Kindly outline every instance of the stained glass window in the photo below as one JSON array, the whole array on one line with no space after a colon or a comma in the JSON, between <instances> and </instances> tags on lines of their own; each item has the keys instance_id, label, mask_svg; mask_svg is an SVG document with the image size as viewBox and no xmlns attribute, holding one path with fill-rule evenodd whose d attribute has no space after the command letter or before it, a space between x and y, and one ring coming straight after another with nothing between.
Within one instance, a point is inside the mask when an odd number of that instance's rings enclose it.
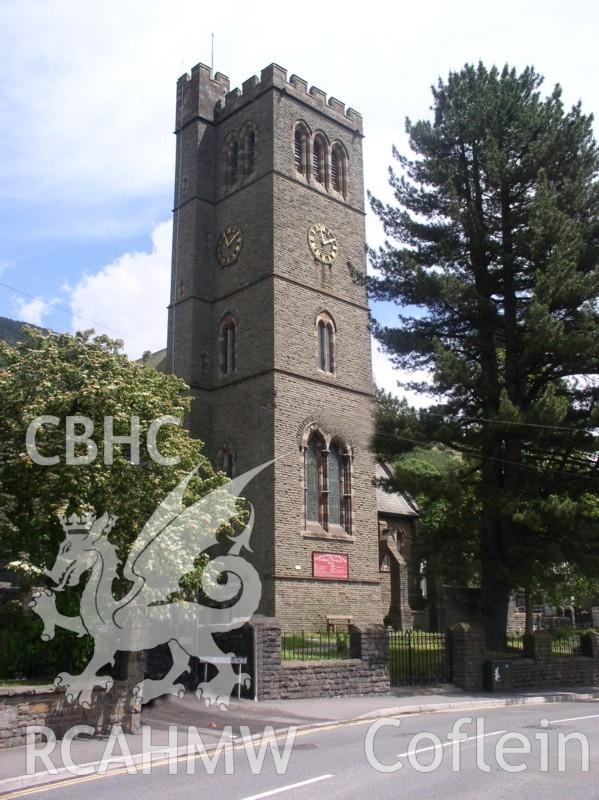
<instances>
[{"instance_id":1,"label":"stained glass window","mask_svg":"<svg viewBox=\"0 0 599 800\"><path fill-rule=\"evenodd\" d=\"M341 461L341 456L337 445L334 443L330 445L328 461L328 499L329 503L328 514L329 523L337 525L341 525L341 472L342 468Z\"/></svg>"},{"instance_id":2,"label":"stained glass window","mask_svg":"<svg viewBox=\"0 0 599 800\"><path fill-rule=\"evenodd\" d=\"M306 458L307 506L306 510L307 520L314 522L319 522L320 488L320 481L321 443L319 439L316 435L312 435L308 443Z\"/></svg>"}]
</instances>

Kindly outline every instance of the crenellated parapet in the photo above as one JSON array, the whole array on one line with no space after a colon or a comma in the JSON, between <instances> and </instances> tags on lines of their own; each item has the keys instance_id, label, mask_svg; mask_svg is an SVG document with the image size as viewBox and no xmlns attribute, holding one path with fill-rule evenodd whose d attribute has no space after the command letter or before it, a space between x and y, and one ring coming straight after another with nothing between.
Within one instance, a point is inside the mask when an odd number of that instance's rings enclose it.
<instances>
[{"instance_id":1,"label":"crenellated parapet","mask_svg":"<svg viewBox=\"0 0 599 800\"><path fill-rule=\"evenodd\" d=\"M329 116L337 122L360 134L363 129L363 121L360 113L351 108L345 108L345 104L334 97L327 97L326 93L314 85L309 87L307 82L296 75L292 75L287 80L287 70L273 63L263 69L259 76L252 76L243 82L241 89L237 88L230 90L230 83L227 77L218 72L213 76L210 68L202 64L195 65L190 74L183 75L179 80L177 86L177 119L176 124L178 128L194 117L201 117L209 121L220 121L252 101L266 90L275 89Z\"/></svg>"},{"instance_id":2,"label":"crenellated parapet","mask_svg":"<svg viewBox=\"0 0 599 800\"><path fill-rule=\"evenodd\" d=\"M215 114L216 110L224 99L229 90L230 82L228 77L218 71L213 77L211 68L199 62L190 72L181 76L177 82L176 120L175 127L177 131L190 121L199 117L211 122L216 121Z\"/></svg>"}]
</instances>

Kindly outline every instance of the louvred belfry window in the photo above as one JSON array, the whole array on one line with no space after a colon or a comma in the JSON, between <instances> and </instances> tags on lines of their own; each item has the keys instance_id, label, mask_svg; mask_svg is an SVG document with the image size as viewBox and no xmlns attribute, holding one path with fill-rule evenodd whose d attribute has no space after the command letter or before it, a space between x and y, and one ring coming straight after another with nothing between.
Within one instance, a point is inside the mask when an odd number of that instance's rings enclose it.
<instances>
[{"instance_id":1,"label":"louvred belfry window","mask_svg":"<svg viewBox=\"0 0 599 800\"><path fill-rule=\"evenodd\" d=\"M295 130L294 145L294 159L296 171L305 176L307 172L308 154L308 133L302 125L298 125Z\"/></svg>"},{"instance_id":2,"label":"louvred belfry window","mask_svg":"<svg viewBox=\"0 0 599 800\"><path fill-rule=\"evenodd\" d=\"M331 180L332 188L337 192L345 196L347 188L347 160L344 150L340 144L335 144L332 149L331 154Z\"/></svg>"},{"instance_id":3,"label":"louvred belfry window","mask_svg":"<svg viewBox=\"0 0 599 800\"><path fill-rule=\"evenodd\" d=\"M249 130L246 136L246 175L250 175L255 171L256 155L256 134L254 130Z\"/></svg>"},{"instance_id":4,"label":"louvred belfry window","mask_svg":"<svg viewBox=\"0 0 599 800\"><path fill-rule=\"evenodd\" d=\"M312 172L314 180L318 183L323 184L325 183L325 150L323 140L319 137L314 139L312 162Z\"/></svg>"},{"instance_id":5,"label":"louvred belfry window","mask_svg":"<svg viewBox=\"0 0 599 800\"><path fill-rule=\"evenodd\" d=\"M227 147L227 182L229 187L233 187L237 181L238 177L238 144L236 140L232 140Z\"/></svg>"}]
</instances>

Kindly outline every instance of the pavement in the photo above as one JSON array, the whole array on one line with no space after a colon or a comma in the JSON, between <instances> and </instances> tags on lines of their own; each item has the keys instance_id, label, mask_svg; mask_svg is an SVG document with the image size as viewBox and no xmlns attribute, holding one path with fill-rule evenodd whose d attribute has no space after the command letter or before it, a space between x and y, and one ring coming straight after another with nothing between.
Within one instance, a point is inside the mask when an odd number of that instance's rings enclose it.
<instances>
[{"instance_id":1,"label":"pavement","mask_svg":"<svg viewBox=\"0 0 599 800\"><path fill-rule=\"evenodd\" d=\"M234 743L246 732L258 737L268 725L276 732L286 732L291 725L305 731L326 730L349 723L387 717L491 710L500 708L561 703L583 703L599 701L599 686L511 693L468 693L451 686L436 687L399 688L387 695L324 698L259 702L232 699L228 711L208 709L192 694L181 699L171 697L154 701L142 710L142 725L146 727L146 738L140 733L123 735L126 746L137 764L150 748L162 748L150 757L162 761L168 753L186 753L188 725L197 727L207 752L217 747L219 740ZM26 746L0 750L0 795L61 780L71 776L63 762L59 743L50 755L52 771L38 759L33 774L28 774ZM90 738L72 741L71 756L75 764L97 765L106 754L108 736ZM124 766L121 760L115 767ZM118 745L114 753L120 753Z\"/></svg>"}]
</instances>

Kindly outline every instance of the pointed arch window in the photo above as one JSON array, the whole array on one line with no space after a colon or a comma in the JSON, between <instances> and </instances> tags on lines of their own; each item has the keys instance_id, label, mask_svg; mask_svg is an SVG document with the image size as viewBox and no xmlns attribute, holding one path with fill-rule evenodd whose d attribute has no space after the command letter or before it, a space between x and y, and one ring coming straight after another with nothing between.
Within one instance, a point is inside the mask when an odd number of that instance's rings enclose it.
<instances>
[{"instance_id":1,"label":"pointed arch window","mask_svg":"<svg viewBox=\"0 0 599 800\"><path fill-rule=\"evenodd\" d=\"M236 365L236 335L237 327L234 318L230 315L226 315L221 322L219 341L220 345L220 370L222 375L227 375L233 373Z\"/></svg>"},{"instance_id":2,"label":"pointed arch window","mask_svg":"<svg viewBox=\"0 0 599 800\"><path fill-rule=\"evenodd\" d=\"M234 475L234 470L235 458L234 453L228 445L224 444L221 449L218 456L217 463L219 470L225 473L229 479L232 479Z\"/></svg>"},{"instance_id":3,"label":"pointed arch window","mask_svg":"<svg viewBox=\"0 0 599 800\"><path fill-rule=\"evenodd\" d=\"M245 175L249 176L254 173L256 165L256 131L252 128L250 128L245 135L244 147L245 155Z\"/></svg>"},{"instance_id":4,"label":"pointed arch window","mask_svg":"<svg viewBox=\"0 0 599 800\"><path fill-rule=\"evenodd\" d=\"M234 187L237 182L239 173L239 152L238 143L236 138L232 138L227 142L225 150L225 162L226 183L228 188Z\"/></svg>"},{"instance_id":5,"label":"pointed arch window","mask_svg":"<svg viewBox=\"0 0 599 800\"><path fill-rule=\"evenodd\" d=\"M300 174L306 176L308 171L307 167L308 163L308 132L302 124L296 125L294 140L294 159L296 171Z\"/></svg>"},{"instance_id":6,"label":"pointed arch window","mask_svg":"<svg viewBox=\"0 0 599 800\"><path fill-rule=\"evenodd\" d=\"M305 449L305 508L306 528L313 531L324 530L331 532L342 529L346 534L351 534L351 485L350 458L348 450L341 442L333 441L327 449L325 438L317 431L313 431L309 436Z\"/></svg>"},{"instance_id":7,"label":"pointed arch window","mask_svg":"<svg viewBox=\"0 0 599 800\"><path fill-rule=\"evenodd\" d=\"M323 485L324 441L318 434L314 433L310 437L306 451L306 519L308 523L315 523L323 526Z\"/></svg>"},{"instance_id":8,"label":"pointed arch window","mask_svg":"<svg viewBox=\"0 0 599 800\"><path fill-rule=\"evenodd\" d=\"M318 359L319 369L330 374L334 374L335 370L335 330L332 319L326 314L322 314L319 318L317 324L318 348Z\"/></svg>"},{"instance_id":9,"label":"pointed arch window","mask_svg":"<svg viewBox=\"0 0 599 800\"><path fill-rule=\"evenodd\" d=\"M343 471L341 458L338 445L336 443L332 443L329 450L328 465L328 479L329 483L328 506L328 520L330 525L341 525L342 513L341 515L342 481L342 475Z\"/></svg>"},{"instance_id":10,"label":"pointed arch window","mask_svg":"<svg viewBox=\"0 0 599 800\"><path fill-rule=\"evenodd\" d=\"M317 136L314 140L312 158L312 175L314 180L321 185L325 185L326 173L326 150L325 143L321 136Z\"/></svg>"},{"instance_id":11,"label":"pointed arch window","mask_svg":"<svg viewBox=\"0 0 599 800\"><path fill-rule=\"evenodd\" d=\"M347 192L347 160L345 152L342 146L338 143L333 146L331 153L331 180L332 188L337 192L345 196Z\"/></svg>"}]
</instances>

